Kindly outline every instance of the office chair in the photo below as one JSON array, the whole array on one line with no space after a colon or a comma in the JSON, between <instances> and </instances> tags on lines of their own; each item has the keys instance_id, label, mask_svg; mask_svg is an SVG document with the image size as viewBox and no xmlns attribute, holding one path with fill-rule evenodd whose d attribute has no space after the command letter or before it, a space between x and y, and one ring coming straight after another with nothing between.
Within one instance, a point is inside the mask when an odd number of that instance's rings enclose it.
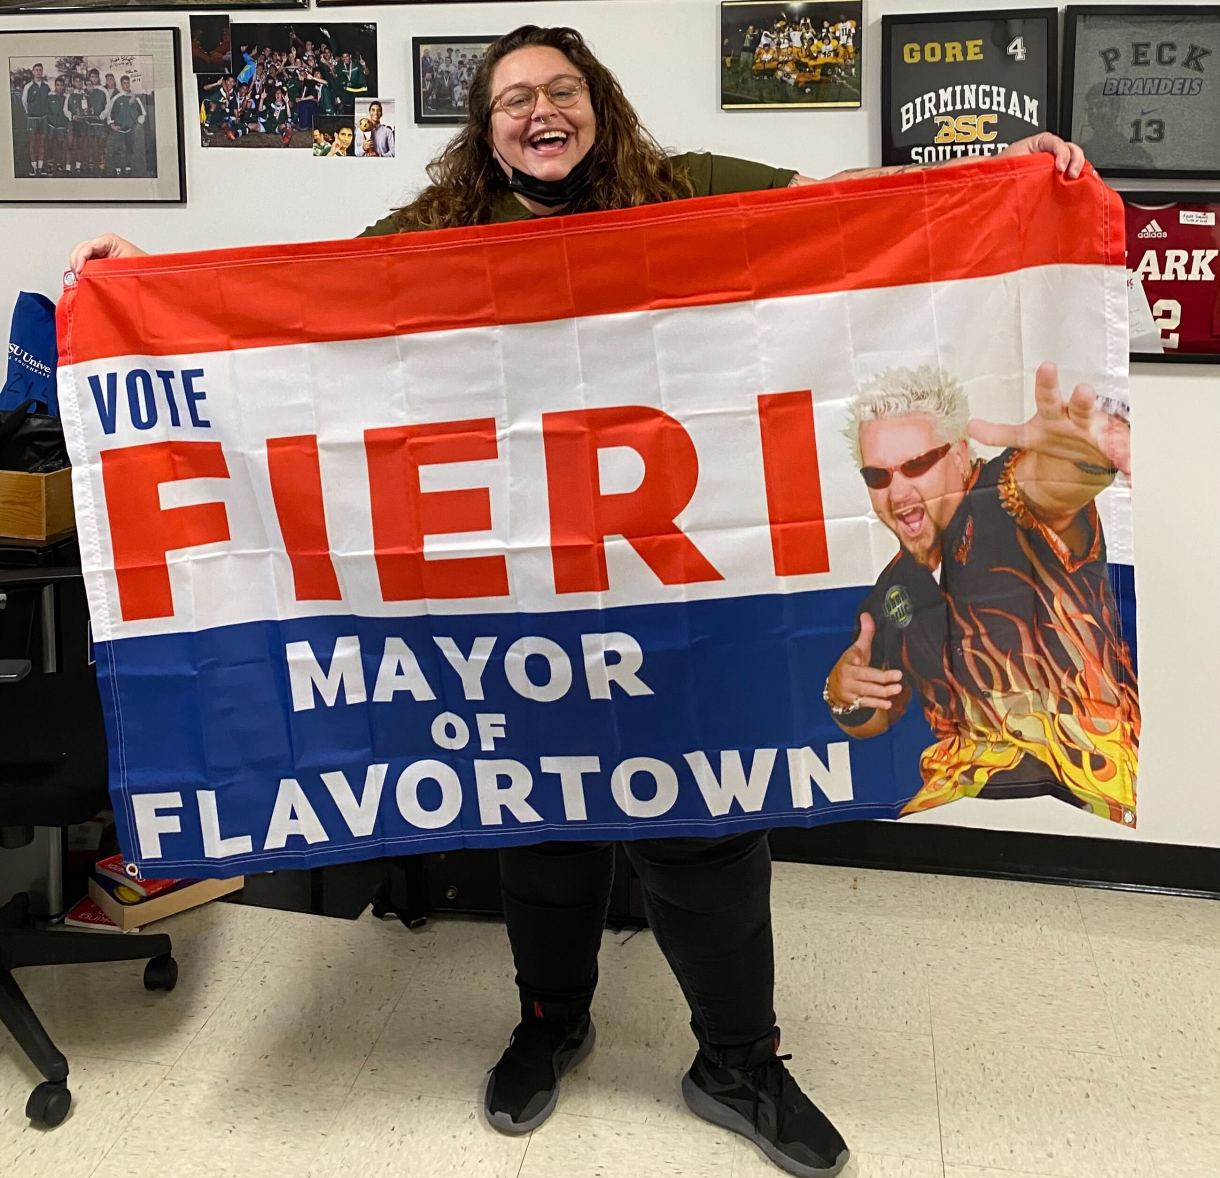
<instances>
[{"instance_id":1,"label":"office chair","mask_svg":"<svg viewBox=\"0 0 1220 1178\"><path fill-rule=\"evenodd\" d=\"M33 675L27 660L0 660L0 847L22 846L32 841L35 826L63 827L90 819L108 804L108 761L100 699L93 666ZM67 1082L69 1070L66 1058L55 1046L13 976L13 970L25 966L148 959L143 984L150 990L173 990L178 971L168 935L125 935L31 928L28 897L20 893L0 909L0 1018L45 1080L32 1090L25 1109L30 1121L52 1128L68 1115L72 1097ZM36 589L80 576L80 569L34 568L0 571L0 601L10 589Z\"/></svg>"}]
</instances>

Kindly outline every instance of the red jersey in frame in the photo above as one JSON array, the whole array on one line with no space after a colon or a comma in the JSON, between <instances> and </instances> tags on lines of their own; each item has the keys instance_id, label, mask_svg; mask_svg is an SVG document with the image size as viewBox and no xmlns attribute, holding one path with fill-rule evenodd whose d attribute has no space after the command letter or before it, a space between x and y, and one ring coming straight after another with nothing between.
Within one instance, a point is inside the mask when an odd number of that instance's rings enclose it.
<instances>
[{"instance_id":1,"label":"red jersey in frame","mask_svg":"<svg viewBox=\"0 0 1220 1178\"><path fill-rule=\"evenodd\" d=\"M1142 288L1165 356L1220 356L1220 198L1210 200L1204 193L1191 199L1167 200L1160 194L1129 193L1125 195L1126 213L1127 263L1134 281Z\"/></svg>"}]
</instances>

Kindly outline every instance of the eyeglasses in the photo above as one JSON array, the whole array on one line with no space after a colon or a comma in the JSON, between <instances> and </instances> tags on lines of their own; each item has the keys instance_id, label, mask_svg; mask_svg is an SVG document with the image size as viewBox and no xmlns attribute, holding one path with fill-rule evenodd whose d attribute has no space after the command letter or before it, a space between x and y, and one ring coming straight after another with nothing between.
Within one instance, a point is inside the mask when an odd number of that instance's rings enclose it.
<instances>
[{"instance_id":1,"label":"eyeglasses","mask_svg":"<svg viewBox=\"0 0 1220 1178\"><path fill-rule=\"evenodd\" d=\"M894 473L899 471L908 479L916 478L925 474L944 458L952 448L952 443L946 443L938 447L921 454L893 467L873 466L862 467L860 472L867 486L872 489L879 490L889 487L893 479Z\"/></svg>"},{"instance_id":2,"label":"eyeglasses","mask_svg":"<svg viewBox=\"0 0 1220 1178\"><path fill-rule=\"evenodd\" d=\"M585 87L585 81L582 77L565 75L553 79L548 83L532 87L521 85L511 86L500 93L492 102L490 108L493 113L499 107L513 119L522 119L530 116L535 109L539 92L544 94L552 105L560 109L573 107L580 99Z\"/></svg>"}]
</instances>

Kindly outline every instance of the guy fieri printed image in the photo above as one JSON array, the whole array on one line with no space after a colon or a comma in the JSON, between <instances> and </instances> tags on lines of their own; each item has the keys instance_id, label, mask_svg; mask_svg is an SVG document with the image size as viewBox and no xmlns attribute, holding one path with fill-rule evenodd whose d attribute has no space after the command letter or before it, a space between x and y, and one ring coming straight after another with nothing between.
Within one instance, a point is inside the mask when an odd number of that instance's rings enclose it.
<instances>
[{"instance_id":1,"label":"guy fieri printed image","mask_svg":"<svg viewBox=\"0 0 1220 1178\"><path fill-rule=\"evenodd\" d=\"M835 664L826 684L826 699L840 728L857 739L876 737L898 722L908 708L921 709L934 738L920 758L921 787L902 812L911 813L965 797L1002 798L1050 796L1125 825L1134 825L1140 718L1134 667L1107 570L1105 535L1093 500L1120 475L1130 475L1130 433L1125 405L1103 400L1082 383L1063 397L1055 365L1044 362L1035 373L1035 415L1022 427L972 420L966 391L951 372L930 366L881 372L851 399L846 437L875 515L895 537L899 548L861 604L856 638ZM972 454L972 439L1005 448L987 461Z\"/></svg>"}]
</instances>

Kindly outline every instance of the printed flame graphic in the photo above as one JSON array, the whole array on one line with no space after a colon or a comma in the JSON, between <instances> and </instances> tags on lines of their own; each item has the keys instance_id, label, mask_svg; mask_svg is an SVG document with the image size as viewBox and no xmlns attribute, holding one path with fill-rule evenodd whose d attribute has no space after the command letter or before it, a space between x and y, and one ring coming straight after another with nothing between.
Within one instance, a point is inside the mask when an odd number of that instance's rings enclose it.
<instances>
[{"instance_id":1,"label":"printed flame graphic","mask_svg":"<svg viewBox=\"0 0 1220 1178\"><path fill-rule=\"evenodd\" d=\"M1017 529L1033 574L1011 567L996 570L1029 587L1032 617L1025 617L992 607L977 609L948 602L954 639L946 646L942 678L924 686L925 713L938 741L920 757L924 784L902 813L924 810L964 797L977 796L996 773L1015 768L1024 757L1037 758L1075 797L1081 806L1099 816L1134 827L1140 720L1135 672L1108 593L1099 581L1052 574L1022 529ZM1002 650L989 634L998 624L1018 634L1017 649Z\"/></svg>"}]
</instances>

